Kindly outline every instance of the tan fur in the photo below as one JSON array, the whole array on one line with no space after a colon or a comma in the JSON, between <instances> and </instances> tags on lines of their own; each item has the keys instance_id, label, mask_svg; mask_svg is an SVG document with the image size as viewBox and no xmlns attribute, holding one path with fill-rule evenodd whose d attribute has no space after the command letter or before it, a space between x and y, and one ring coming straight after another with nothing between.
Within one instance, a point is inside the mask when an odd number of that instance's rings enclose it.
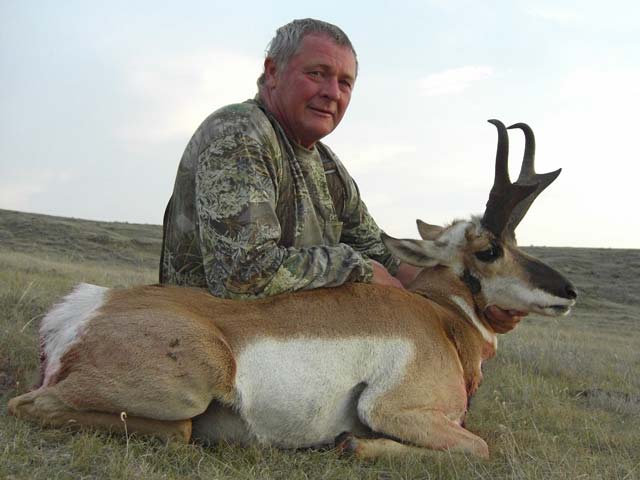
<instances>
[{"instance_id":1,"label":"tan fur","mask_svg":"<svg viewBox=\"0 0 640 480\"><path fill-rule=\"evenodd\" d=\"M71 407L80 411L125 412L130 415L165 420L179 420L192 417L202 412L211 401L212 396L228 401L232 394L235 363L224 338L214 324L191 306L195 295L204 292L188 289L166 289L174 295L162 295L163 287L143 287L138 289L110 291L106 305L90 323L81 342L75 343L62 359L62 366L58 381L60 398ZM158 409L155 403L162 396L162 408Z\"/></svg>"},{"instance_id":2,"label":"tan fur","mask_svg":"<svg viewBox=\"0 0 640 480\"><path fill-rule=\"evenodd\" d=\"M463 375L468 396L474 395L482 379L482 373L480 369L480 362L495 356L495 350L493 346L485 341L477 330L471 327L465 316L450 299L453 294L465 299L470 305L474 305L474 299L468 290L450 270L443 267L437 267L433 269L423 271L414 282L416 292L438 304L448 307L450 313L444 326L445 332L454 345L463 368ZM489 331L493 331L489 322L483 315L479 315L481 322Z\"/></svg>"},{"instance_id":3,"label":"tan fur","mask_svg":"<svg viewBox=\"0 0 640 480\"><path fill-rule=\"evenodd\" d=\"M410 455L423 457L428 456L438 455L438 453L421 447L416 447L395 441L388 438L357 438L353 436L337 446L339 452L350 453L363 460L373 460L380 457L389 458L405 457ZM487 446L482 439L476 437L477 441L473 447L475 455L485 458L489 456Z\"/></svg>"},{"instance_id":4,"label":"tan fur","mask_svg":"<svg viewBox=\"0 0 640 480\"><path fill-rule=\"evenodd\" d=\"M365 284L350 284L337 289L322 289L250 302L240 302L218 299L199 289L164 286L148 286L111 291L105 305L90 322L82 339L64 355L57 383L11 400L10 411L16 416L55 426L69 422L111 429L121 429L120 412L127 412L130 430L180 438L184 432L183 422L203 412L213 399L227 405L233 402L234 354L256 339L266 337L287 339L294 337L316 338L381 337L392 335L406 338L415 344L417 353L400 385L380 401L375 415L373 428L422 446L469 450L479 439L458 426L466 412L468 395L475 389L480 380L479 363L485 341L447 300L443 285L456 279L445 268L422 272L417 280L439 304L404 290ZM461 284L452 290L470 296Z\"/></svg>"},{"instance_id":5,"label":"tan fur","mask_svg":"<svg viewBox=\"0 0 640 480\"><path fill-rule=\"evenodd\" d=\"M427 426L435 437L442 440L438 443L434 443L427 449L410 445L386 438L360 438L352 436L336 446L339 453L350 453L362 460L373 460L381 457L388 458L393 458L409 456L429 456L434 454L433 450L446 450L454 452L470 453L482 458L488 458L489 454L486 442L454 423L440 417L443 423L430 422Z\"/></svg>"},{"instance_id":6,"label":"tan fur","mask_svg":"<svg viewBox=\"0 0 640 480\"><path fill-rule=\"evenodd\" d=\"M151 435L162 438L187 443L191 436L191 419L175 421L165 421L148 418L134 417L115 413L87 412L79 411L71 408L59 398L57 388L48 388L44 390L37 390L13 399L8 402L8 412L17 417L39 422L44 425L58 427L78 428L82 427L97 428L117 433Z\"/></svg>"}]
</instances>

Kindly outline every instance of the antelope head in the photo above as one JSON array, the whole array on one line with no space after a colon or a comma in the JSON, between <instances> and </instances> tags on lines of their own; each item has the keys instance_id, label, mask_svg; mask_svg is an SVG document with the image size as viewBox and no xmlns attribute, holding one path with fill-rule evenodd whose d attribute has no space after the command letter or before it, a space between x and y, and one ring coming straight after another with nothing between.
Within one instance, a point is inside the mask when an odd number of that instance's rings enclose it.
<instances>
[{"instance_id":1,"label":"antelope head","mask_svg":"<svg viewBox=\"0 0 640 480\"><path fill-rule=\"evenodd\" d=\"M548 316L557 316L567 314L575 303L577 296L576 289L564 276L539 260L525 253L517 247L515 230L534 200L559 174L561 170L538 175L534 169L535 141L533 132L527 124L519 123L508 128L523 130L525 137L525 152L520 174L516 182L511 183L508 170L508 130L499 120L489 120L498 130L498 143L495 168L495 178L483 216L472 217L469 221L457 221L445 228L417 221L422 240L400 240L383 235L383 240L393 254L404 262L425 268L409 288L421 294L421 278L430 267L445 266L463 282L471 293L476 312L484 312L486 308L493 305L502 309L516 312L520 315L532 312Z\"/></svg>"}]
</instances>

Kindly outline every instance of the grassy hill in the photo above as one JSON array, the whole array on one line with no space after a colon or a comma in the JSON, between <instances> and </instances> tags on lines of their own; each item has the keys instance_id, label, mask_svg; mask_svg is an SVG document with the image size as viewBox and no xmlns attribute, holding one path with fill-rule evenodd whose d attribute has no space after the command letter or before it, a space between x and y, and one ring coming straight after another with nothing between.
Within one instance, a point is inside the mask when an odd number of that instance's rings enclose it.
<instances>
[{"instance_id":1,"label":"grassy hill","mask_svg":"<svg viewBox=\"0 0 640 480\"><path fill-rule=\"evenodd\" d=\"M110 264L137 266L148 268L157 268L162 238L162 226L134 224L115 222L101 222L11 211L7 210L0 210L0 245L2 250L42 256L49 256L72 261L104 262Z\"/></svg>"},{"instance_id":2,"label":"grassy hill","mask_svg":"<svg viewBox=\"0 0 640 480\"><path fill-rule=\"evenodd\" d=\"M28 390L38 379L37 325L46 310L76 283L83 281L108 286L123 286L156 282L161 238L161 226L98 222L0 210L0 459L0 478L356 478L385 479L432 478L640 478L640 250L629 250L533 247L525 249L564 272L576 285L581 295L572 316L555 319L530 316L513 332L500 338L498 356L486 365L485 378L468 417L468 428L487 440L493 457L484 461L436 452L427 459L383 460L368 464L337 457L330 451L286 451L262 448L180 446L142 438L125 438L98 433L42 429L6 415L7 400Z\"/></svg>"}]
</instances>

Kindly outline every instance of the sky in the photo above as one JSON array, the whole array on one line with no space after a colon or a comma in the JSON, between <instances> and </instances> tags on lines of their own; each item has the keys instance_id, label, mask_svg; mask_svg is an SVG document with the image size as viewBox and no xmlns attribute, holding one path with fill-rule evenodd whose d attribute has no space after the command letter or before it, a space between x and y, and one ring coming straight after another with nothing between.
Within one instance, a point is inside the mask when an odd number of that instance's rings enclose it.
<instances>
[{"instance_id":1,"label":"sky","mask_svg":"<svg viewBox=\"0 0 640 480\"><path fill-rule=\"evenodd\" d=\"M520 245L621 248L640 248L638 128L640 124L640 3L634 0L520 1L439 0L343 2L267 1L96 1L0 0L0 208L88 219L159 224L171 192L181 154L194 131L206 116L220 107L254 97L267 43L277 28L295 18L314 17L339 25L350 37L358 54L360 68L350 107L338 128L323 140L340 157L359 186L363 198L378 224L391 236L417 238L415 218L440 225L483 212L493 180L496 132L487 119L528 123L536 133L538 173L563 168L561 176L536 200L517 232ZM523 145L521 131L511 132L511 178L517 178Z\"/></svg>"}]
</instances>

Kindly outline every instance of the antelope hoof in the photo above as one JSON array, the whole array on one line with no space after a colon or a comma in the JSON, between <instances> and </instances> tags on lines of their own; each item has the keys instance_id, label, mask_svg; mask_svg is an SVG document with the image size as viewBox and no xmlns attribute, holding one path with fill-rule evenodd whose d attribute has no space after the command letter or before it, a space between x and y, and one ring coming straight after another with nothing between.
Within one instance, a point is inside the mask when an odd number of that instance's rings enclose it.
<instances>
[{"instance_id":1,"label":"antelope hoof","mask_svg":"<svg viewBox=\"0 0 640 480\"><path fill-rule=\"evenodd\" d=\"M9 414L18 418L23 418L29 414L33 408L33 405L36 394L35 392L30 392L9 400L8 405L7 404Z\"/></svg>"},{"instance_id":2,"label":"antelope hoof","mask_svg":"<svg viewBox=\"0 0 640 480\"><path fill-rule=\"evenodd\" d=\"M335 439L335 449L339 455L352 455L358 457L358 439L350 432L345 431L338 435Z\"/></svg>"}]
</instances>

